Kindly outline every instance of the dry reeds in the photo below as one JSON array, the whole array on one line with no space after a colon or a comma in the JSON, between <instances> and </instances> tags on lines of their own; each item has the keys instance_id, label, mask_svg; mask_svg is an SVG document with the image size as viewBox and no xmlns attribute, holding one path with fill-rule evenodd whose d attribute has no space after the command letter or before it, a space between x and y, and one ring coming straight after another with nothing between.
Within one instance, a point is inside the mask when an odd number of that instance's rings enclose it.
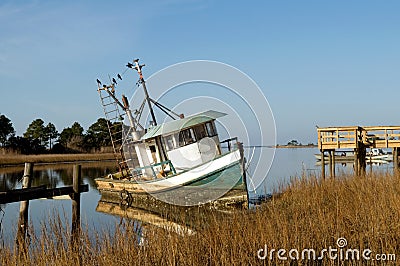
<instances>
[{"instance_id":1,"label":"dry reeds","mask_svg":"<svg viewBox=\"0 0 400 266\"><path fill-rule=\"evenodd\" d=\"M78 250L69 244L68 230L56 226L61 222L54 219L52 228L44 228L40 238L32 241L28 255L19 257L10 249L5 248L0 254L1 265L80 265L242 265L343 265L382 265L382 262L374 260L376 254L400 254L400 178L398 174L372 174L364 177L342 176L335 179L320 180L314 177L309 177L294 181L284 191L256 210L238 211L224 215L209 213L207 219L199 217L203 225L197 228L195 234L181 235L158 228L146 227L144 241L139 241L135 223L128 221L114 231L94 234L82 233ZM322 250L331 247L339 250L337 240L345 237L347 245L341 244L342 252L348 249L371 250L369 261L363 259L360 252L360 259L352 258L346 261L345 253L334 260L325 255L322 260L302 259L301 252L305 249L314 249L318 258ZM299 253L299 260L290 260L288 252L295 248ZM284 249L287 260L280 260L277 253L278 249ZM257 253L264 254L266 246L268 250L264 260L258 258ZM392 256L387 264L396 265ZM275 253L269 258L271 249L275 249Z\"/></svg>"},{"instance_id":2,"label":"dry reeds","mask_svg":"<svg viewBox=\"0 0 400 266\"><path fill-rule=\"evenodd\" d=\"M61 163L65 162L88 161L96 161L109 160L114 159L113 153L97 153L93 154L51 154L29 155L0 155L0 165L13 165L24 164L25 162L40 163Z\"/></svg>"}]
</instances>

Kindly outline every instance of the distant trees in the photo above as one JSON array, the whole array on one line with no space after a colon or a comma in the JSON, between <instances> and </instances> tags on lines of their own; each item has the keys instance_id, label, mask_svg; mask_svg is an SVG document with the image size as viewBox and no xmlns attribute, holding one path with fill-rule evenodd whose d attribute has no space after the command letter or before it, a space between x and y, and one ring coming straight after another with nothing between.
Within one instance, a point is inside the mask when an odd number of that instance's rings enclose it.
<instances>
[{"instance_id":1,"label":"distant trees","mask_svg":"<svg viewBox=\"0 0 400 266\"><path fill-rule=\"evenodd\" d=\"M15 131L11 122L11 120L4 115L0 115L0 145L4 147L5 145L6 147L7 142L10 137L14 136L15 132Z\"/></svg>"},{"instance_id":2,"label":"distant trees","mask_svg":"<svg viewBox=\"0 0 400 266\"><path fill-rule=\"evenodd\" d=\"M85 137L85 143L87 147L94 148L99 148L102 146L110 146L111 144L111 138L108 129L107 120L103 118L99 118L97 121L88 128L87 133Z\"/></svg>"},{"instance_id":3,"label":"distant trees","mask_svg":"<svg viewBox=\"0 0 400 266\"><path fill-rule=\"evenodd\" d=\"M36 154L43 153L47 150L40 144L39 140L35 139L31 139L19 136L13 136L9 138L9 139L7 147L8 148L19 153L26 154Z\"/></svg>"},{"instance_id":4,"label":"distant trees","mask_svg":"<svg viewBox=\"0 0 400 266\"><path fill-rule=\"evenodd\" d=\"M45 136L49 142L49 148L51 151L52 147L52 140L56 140L58 138L59 134L57 130L56 129L55 125L51 123L48 123L44 130L45 132Z\"/></svg>"},{"instance_id":5,"label":"distant trees","mask_svg":"<svg viewBox=\"0 0 400 266\"><path fill-rule=\"evenodd\" d=\"M294 139L290 141L286 144L289 146L296 146L303 145L296 140Z\"/></svg>"},{"instance_id":6,"label":"distant trees","mask_svg":"<svg viewBox=\"0 0 400 266\"><path fill-rule=\"evenodd\" d=\"M59 142L63 146L68 149L77 150L81 150L83 147L84 134L83 133L84 129L83 128L78 122L74 122L72 126L70 127L64 128L62 132L60 133Z\"/></svg>"},{"instance_id":7,"label":"distant trees","mask_svg":"<svg viewBox=\"0 0 400 266\"><path fill-rule=\"evenodd\" d=\"M58 153L83 152L89 152L100 149L102 147L111 146L111 138L109 134L107 120L103 118L99 118L96 122L89 126L88 130L85 132L83 127L77 122L74 122L71 127L66 127L59 133L54 124L50 122L46 125L44 121L39 118L32 121L28 126L22 136L15 136L15 131L10 120L2 114L0 117L0 146L11 149L24 154L35 153L53 152ZM115 131L117 135L122 129L119 124L115 124Z\"/></svg>"},{"instance_id":8,"label":"distant trees","mask_svg":"<svg viewBox=\"0 0 400 266\"><path fill-rule=\"evenodd\" d=\"M36 119L30 123L26 131L23 135L26 138L30 140L38 140L40 144L41 145L45 146L47 142L47 140L45 130L44 122L43 120L39 118L40 119Z\"/></svg>"}]
</instances>

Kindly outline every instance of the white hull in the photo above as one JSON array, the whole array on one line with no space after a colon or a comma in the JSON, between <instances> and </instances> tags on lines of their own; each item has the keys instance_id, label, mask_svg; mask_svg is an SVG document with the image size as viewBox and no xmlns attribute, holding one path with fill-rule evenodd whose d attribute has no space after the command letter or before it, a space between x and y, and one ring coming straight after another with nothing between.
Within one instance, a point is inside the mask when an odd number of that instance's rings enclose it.
<instances>
[{"instance_id":1,"label":"white hull","mask_svg":"<svg viewBox=\"0 0 400 266\"><path fill-rule=\"evenodd\" d=\"M389 162L393 160L393 156L390 154L385 154L383 155L373 155L371 156L367 155L366 157L366 161L370 162L370 161L374 162L375 161L384 161ZM335 161L339 162L344 161L352 161L355 159L354 155L344 156L339 155L335 155ZM314 154L315 158L320 161L322 157L321 154ZM325 155L324 158L325 162L329 160L329 156Z\"/></svg>"},{"instance_id":2,"label":"white hull","mask_svg":"<svg viewBox=\"0 0 400 266\"><path fill-rule=\"evenodd\" d=\"M112 190L117 191L126 190L132 193L156 193L174 189L192 184L193 183L201 183L202 180L219 173L218 181L213 183L218 189L222 189L225 187L218 187L218 185L229 185L232 189L241 178L242 174L240 168L241 158L239 149L233 151L218 157L212 161L205 163L186 171L180 172L170 177L161 178L148 181L111 180L108 178L100 178L96 179L99 190ZM224 174L223 170L231 168L235 166L234 173ZM204 185L201 184L196 187L200 188ZM210 186L211 184L206 184Z\"/></svg>"},{"instance_id":3,"label":"white hull","mask_svg":"<svg viewBox=\"0 0 400 266\"><path fill-rule=\"evenodd\" d=\"M227 167L236 163L240 163L240 153L238 149L234 151L229 153L221 156L214 160L191 169L177 174L171 177L159 180L154 181L140 182L139 184L149 193L153 193L161 190L170 189L186 185L191 183L211 174Z\"/></svg>"}]
</instances>

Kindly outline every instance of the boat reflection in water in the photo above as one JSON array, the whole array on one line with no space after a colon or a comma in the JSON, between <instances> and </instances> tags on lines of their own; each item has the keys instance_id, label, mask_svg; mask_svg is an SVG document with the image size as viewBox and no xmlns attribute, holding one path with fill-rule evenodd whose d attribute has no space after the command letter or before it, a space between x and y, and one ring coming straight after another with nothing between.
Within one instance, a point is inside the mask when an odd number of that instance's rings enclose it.
<instances>
[{"instance_id":1,"label":"boat reflection in water","mask_svg":"<svg viewBox=\"0 0 400 266\"><path fill-rule=\"evenodd\" d=\"M110 202L99 201L96 210L98 212L130 219L131 219L137 222L135 227L136 231L141 238L144 234L143 229L147 226L153 226L167 230L176 233L180 235L190 235L194 234L194 230L193 230L188 227L162 217L161 215L143 209L131 207L121 204L110 203Z\"/></svg>"}]
</instances>

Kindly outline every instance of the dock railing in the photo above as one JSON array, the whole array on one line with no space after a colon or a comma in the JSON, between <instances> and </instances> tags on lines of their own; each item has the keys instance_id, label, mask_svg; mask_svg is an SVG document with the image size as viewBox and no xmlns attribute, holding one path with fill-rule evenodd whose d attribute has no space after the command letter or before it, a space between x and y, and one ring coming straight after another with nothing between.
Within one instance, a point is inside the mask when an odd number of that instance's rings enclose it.
<instances>
[{"instance_id":1,"label":"dock railing","mask_svg":"<svg viewBox=\"0 0 400 266\"><path fill-rule=\"evenodd\" d=\"M379 126L377 127L362 127L365 131L365 143L368 147L379 148L389 148L400 147L400 126L387 126L385 127Z\"/></svg>"},{"instance_id":2,"label":"dock railing","mask_svg":"<svg viewBox=\"0 0 400 266\"><path fill-rule=\"evenodd\" d=\"M356 126L354 127L335 127L319 128L317 129L318 135L318 148L321 150L337 149L346 148L354 148L358 147L358 142L361 136L361 131L362 133L361 127Z\"/></svg>"},{"instance_id":3,"label":"dock railing","mask_svg":"<svg viewBox=\"0 0 400 266\"><path fill-rule=\"evenodd\" d=\"M317 129L318 135L318 148L321 150L344 149L357 149L362 143L365 147L372 148L391 148L400 147L400 126L369 126L367 127L355 126L353 127L333 127L319 128Z\"/></svg>"}]
</instances>

